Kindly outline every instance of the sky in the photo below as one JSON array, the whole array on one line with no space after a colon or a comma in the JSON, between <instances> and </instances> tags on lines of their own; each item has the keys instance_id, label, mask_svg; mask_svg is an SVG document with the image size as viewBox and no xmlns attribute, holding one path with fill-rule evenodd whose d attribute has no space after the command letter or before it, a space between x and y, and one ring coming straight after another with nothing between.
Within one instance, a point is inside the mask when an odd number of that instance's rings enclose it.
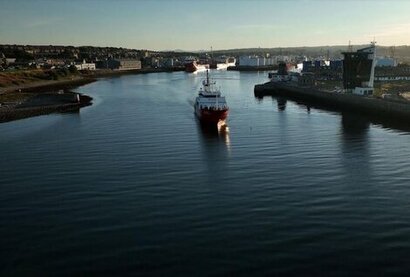
<instances>
[{"instance_id":1,"label":"sky","mask_svg":"<svg viewBox=\"0 0 410 277\"><path fill-rule=\"evenodd\" d=\"M64 45L83 46L106 46L155 50L209 50L212 46L213 50L239 48L260 47L264 48L338 45L357 44L366 44L375 39L378 45L390 46L410 45L410 1L405 0L247 0L89 0L0 0L0 44Z\"/></svg>"}]
</instances>

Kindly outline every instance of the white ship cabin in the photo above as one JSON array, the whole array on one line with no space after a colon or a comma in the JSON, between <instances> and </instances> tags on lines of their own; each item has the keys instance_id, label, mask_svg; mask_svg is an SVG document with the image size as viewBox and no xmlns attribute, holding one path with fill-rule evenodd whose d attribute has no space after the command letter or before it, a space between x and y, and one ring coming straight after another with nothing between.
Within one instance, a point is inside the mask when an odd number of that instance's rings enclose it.
<instances>
[{"instance_id":1,"label":"white ship cabin","mask_svg":"<svg viewBox=\"0 0 410 277\"><path fill-rule=\"evenodd\" d=\"M221 96L220 89L216 87L215 82L206 83L208 82L205 79L203 82L203 87L201 87L199 91L199 95L206 97L219 97Z\"/></svg>"},{"instance_id":2,"label":"white ship cabin","mask_svg":"<svg viewBox=\"0 0 410 277\"><path fill-rule=\"evenodd\" d=\"M197 107L202 110L226 110L228 107L225 97L202 97L198 97L196 102Z\"/></svg>"}]
</instances>

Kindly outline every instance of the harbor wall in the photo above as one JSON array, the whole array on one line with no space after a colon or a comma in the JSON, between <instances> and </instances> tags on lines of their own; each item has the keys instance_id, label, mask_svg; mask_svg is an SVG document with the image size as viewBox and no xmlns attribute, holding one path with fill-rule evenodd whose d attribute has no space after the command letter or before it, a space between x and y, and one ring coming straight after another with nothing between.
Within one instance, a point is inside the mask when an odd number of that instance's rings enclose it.
<instances>
[{"instance_id":1,"label":"harbor wall","mask_svg":"<svg viewBox=\"0 0 410 277\"><path fill-rule=\"evenodd\" d=\"M64 95L59 95L56 97L51 97L52 99L43 99L42 102L55 102L56 104L45 103L45 105L27 106L21 105L21 107L7 107L0 110L0 123L21 119L35 116L44 115L52 113L60 113L77 111L81 108L91 105L92 98L88 96L79 94L70 94ZM74 96L79 95L79 102L74 102ZM47 98L51 98L48 95Z\"/></svg>"},{"instance_id":2,"label":"harbor wall","mask_svg":"<svg viewBox=\"0 0 410 277\"><path fill-rule=\"evenodd\" d=\"M255 86L254 91L256 97L262 97L266 95L285 97L290 99L301 100L310 103L323 105L327 107L343 110L349 110L381 116L389 116L410 119L410 103L395 101L391 101L377 98L361 96L351 94L327 92L318 90L310 87L302 87L294 85L268 82L267 83Z\"/></svg>"}]
</instances>

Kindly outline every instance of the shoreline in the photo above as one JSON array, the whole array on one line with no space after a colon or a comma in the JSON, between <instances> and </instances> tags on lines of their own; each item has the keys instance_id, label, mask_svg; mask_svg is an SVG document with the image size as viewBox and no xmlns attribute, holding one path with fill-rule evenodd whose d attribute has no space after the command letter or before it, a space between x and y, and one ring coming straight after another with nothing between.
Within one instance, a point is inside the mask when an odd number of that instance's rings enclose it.
<instances>
[{"instance_id":1,"label":"shoreline","mask_svg":"<svg viewBox=\"0 0 410 277\"><path fill-rule=\"evenodd\" d=\"M172 68L160 69L152 68L129 70L103 70L90 71L87 73L79 73L79 75L71 77L71 79L51 80L42 80L36 81L29 83L4 87L0 87L0 95L5 93L22 92L38 92L38 93L47 91L63 89L70 89L90 83L97 81L99 78L112 77L127 75L169 72L184 71L184 68L175 67L177 68Z\"/></svg>"},{"instance_id":2,"label":"shoreline","mask_svg":"<svg viewBox=\"0 0 410 277\"><path fill-rule=\"evenodd\" d=\"M182 71L185 68L169 68L165 69L147 68L148 69L130 70L119 70L117 71L111 70L91 71L81 75L74 76L60 80L41 80L23 84L3 87L0 88L0 123L8 122L25 118L55 113L61 113L74 111L78 111L83 107L92 105L92 98L86 95L73 92L70 90L93 82L101 78L114 77L118 77L124 75L130 75L154 73ZM78 101L73 101L73 98L78 96ZM37 99L33 105L33 99ZM37 98L43 98L40 100Z\"/></svg>"},{"instance_id":3,"label":"shoreline","mask_svg":"<svg viewBox=\"0 0 410 277\"><path fill-rule=\"evenodd\" d=\"M79 77L71 79L59 80L51 80L34 82L26 84L15 86L11 86L0 89L0 95L3 94L16 93L23 92L42 93L52 91L56 91L62 89L67 90L93 82L97 80L96 78L92 78L79 76Z\"/></svg>"},{"instance_id":4,"label":"shoreline","mask_svg":"<svg viewBox=\"0 0 410 277\"><path fill-rule=\"evenodd\" d=\"M83 107L91 105L92 98L88 96L72 92L68 92L64 93L29 93L33 96L24 99L20 103L20 101L10 103L0 106L0 123L3 123L26 118L42 115L78 111Z\"/></svg>"}]
</instances>

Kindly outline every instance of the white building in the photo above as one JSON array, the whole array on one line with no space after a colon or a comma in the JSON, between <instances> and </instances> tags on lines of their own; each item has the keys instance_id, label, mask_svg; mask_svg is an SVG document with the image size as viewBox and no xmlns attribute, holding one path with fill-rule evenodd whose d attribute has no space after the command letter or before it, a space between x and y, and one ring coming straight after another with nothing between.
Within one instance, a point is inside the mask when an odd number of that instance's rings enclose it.
<instances>
[{"instance_id":1,"label":"white building","mask_svg":"<svg viewBox=\"0 0 410 277\"><path fill-rule=\"evenodd\" d=\"M86 63L86 62L84 59L82 63L76 63L75 66L77 69L78 70L95 70L96 68L96 67L95 63Z\"/></svg>"},{"instance_id":2,"label":"white building","mask_svg":"<svg viewBox=\"0 0 410 277\"><path fill-rule=\"evenodd\" d=\"M257 56L240 56L239 59L239 66L259 66L264 65L264 58L261 58Z\"/></svg>"}]
</instances>

